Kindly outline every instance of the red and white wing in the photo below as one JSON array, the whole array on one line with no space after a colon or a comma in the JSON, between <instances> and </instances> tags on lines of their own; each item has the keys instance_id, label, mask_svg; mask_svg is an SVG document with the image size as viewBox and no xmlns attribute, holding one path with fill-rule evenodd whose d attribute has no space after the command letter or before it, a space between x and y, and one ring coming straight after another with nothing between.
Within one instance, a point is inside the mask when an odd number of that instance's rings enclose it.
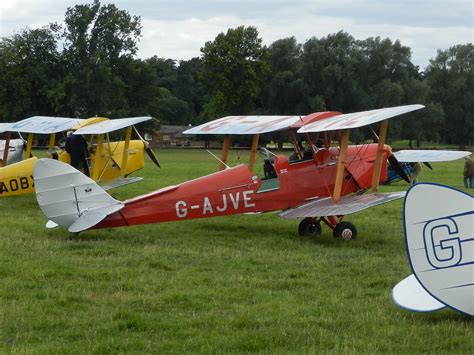
<instances>
[{"instance_id":1,"label":"red and white wing","mask_svg":"<svg viewBox=\"0 0 474 355\"><path fill-rule=\"evenodd\" d=\"M397 116L423 108L423 105L415 104L411 105L401 106L365 111L334 116L323 120L314 122L304 126L298 130L298 133L320 132L338 130L358 128L359 127L365 126Z\"/></svg>"},{"instance_id":2,"label":"red and white wing","mask_svg":"<svg viewBox=\"0 0 474 355\"><path fill-rule=\"evenodd\" d=\"M342 114L332 111L315 113L307 116L227 116L189 129L183 132L185 134L220 134L247 135L259 134L299 127L298 133L317 132L354 128L367 125L396 116L423 108L423 105L408 105L347 114Z\"/></svg>"},{"instance_id":3,"label":"red and white wing","mask_svg":"<svg viewBox=\"0 0 474 355\"><path fill-rule=\"evenodd\" d=\"M266 133L286 129L290 127L302 119L305 116L228 116L191 128L183 132L185 134L195 134L199 135L204 134L216 134L249 135Z\"/></svg>"}]
</instances>

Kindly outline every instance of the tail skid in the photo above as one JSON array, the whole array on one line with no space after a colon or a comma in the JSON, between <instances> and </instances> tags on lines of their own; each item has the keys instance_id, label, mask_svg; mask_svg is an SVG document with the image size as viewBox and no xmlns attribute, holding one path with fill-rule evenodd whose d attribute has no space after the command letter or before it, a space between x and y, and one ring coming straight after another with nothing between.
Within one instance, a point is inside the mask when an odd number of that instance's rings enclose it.
<instances>
[{"instance_id":1,"label":"tail skid","mask_svg":"<svg viewBox=\"0 0 474 355\"><path fill-rule=\"evenodd\" d=\"M123 203L113 198L102 188L94 181L71 166L60 161L49 159L39 159L35 165L34 172L34 178L37 201L41 209L48 219L58 225L62 226L70 232L77 233L89 229L101 221L109 215L121 210L124 206ZM47 223L51 226L51 221Z\"/></svg>"}]
</instances>

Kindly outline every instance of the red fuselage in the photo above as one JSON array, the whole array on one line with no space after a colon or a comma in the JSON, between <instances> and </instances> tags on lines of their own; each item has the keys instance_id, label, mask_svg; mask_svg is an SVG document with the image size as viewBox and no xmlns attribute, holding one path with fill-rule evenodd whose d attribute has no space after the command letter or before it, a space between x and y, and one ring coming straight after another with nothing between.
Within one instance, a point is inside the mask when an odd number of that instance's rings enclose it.
<instances>
[{"instance_id":1,"label":"red fuselage","mask_svg":"<svg viewBox=\"0 0 474 355\"><path fill-rule=\"evenodd\" d=\"M252 212L264 212L288 209L302 204L312 199L332 196L335 183L337 163L339 152L338 147L328 149L321 149L314 155L314 159L289 163L287 158L282 155L275 156L272 163L273 170L271 179L263 179L254 175L245 165L240 165L189 181L125 201L125 207L120 211L109 216L93 228L104 228L211 217ZM377 143L368 145L350 146L347 151L342 189L342 195L346 195L370 188L377 149ZM391 147L384 146L380 182L385 182L387 178L387 159Z\"/></svg>"}]
</instances>

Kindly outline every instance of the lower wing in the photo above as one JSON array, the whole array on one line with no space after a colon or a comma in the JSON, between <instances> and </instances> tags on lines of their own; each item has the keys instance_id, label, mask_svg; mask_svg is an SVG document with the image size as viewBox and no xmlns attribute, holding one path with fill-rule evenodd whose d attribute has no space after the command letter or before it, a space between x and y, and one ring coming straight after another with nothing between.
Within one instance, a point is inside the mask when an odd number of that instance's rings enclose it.
<instances>
[{"instance_id":1,"label":"lower wing","mask_svg":"<svg viewBox=\"0 0 474 355\"><path fill-rule=\"evenodd\" d=\"M292 208L279 213L279 216L283 218L296 218L334 216L351 214L374 206L382 204L402 198L405 196L406 192L402 191L403 192L379 193L360 195L343 196L338 202L334 201L332 197L328 197L311 201L295 208Z\"/></svg>"},{"instance_id":2,"label":"lower wing","mask_svg":"<svg viewBox=\"0 0 474 355\"><path fill-rule=\"evenodd\" d=\"M458 151L436 150L401 150L393 153L399 162L436 162L451 161L463 158L463 157L470 156L472 152L466 151Z\"/></svg>"}]
</instances>

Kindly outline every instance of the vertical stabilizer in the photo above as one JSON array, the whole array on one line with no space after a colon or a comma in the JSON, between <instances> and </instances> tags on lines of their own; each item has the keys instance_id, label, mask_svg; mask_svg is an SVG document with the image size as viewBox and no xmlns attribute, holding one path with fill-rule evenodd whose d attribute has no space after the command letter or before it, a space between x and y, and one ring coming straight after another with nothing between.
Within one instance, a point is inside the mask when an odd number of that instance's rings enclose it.
<instances>
[{"instance_id":1,"label":"vertical stabilizer","mask_svg":"<svg viewBox=\"0 0 474 355\"><path fill-rule=\"evenodd\" d=\"M41 159L37 161L34 170L34 178L37 201L41 209L49 220L67 229L71 232L78 232L83 231L92 227L111 214L121 210L124 206L121 202L113 198L107 193L91 179L69 165L59 161L50 159Z\"/></svg>"}]
</instances>

